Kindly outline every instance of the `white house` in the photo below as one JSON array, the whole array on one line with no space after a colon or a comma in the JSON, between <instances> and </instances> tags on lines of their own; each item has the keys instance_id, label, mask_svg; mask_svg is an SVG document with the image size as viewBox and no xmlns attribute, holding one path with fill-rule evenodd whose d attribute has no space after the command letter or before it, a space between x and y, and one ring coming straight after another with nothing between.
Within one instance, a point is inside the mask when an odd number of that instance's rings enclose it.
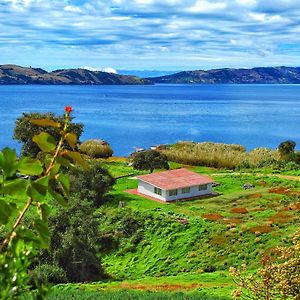
<instances>
[{"instance_id":1,"label":"white house","mask_svg":"<svg viewBox=\"0 0 300 300\"><path fill-rule=\"evenodd\" d=\"M207 176L198 174L194 172L182 168L173 170L155 173L145 175L137 176L138 182L138 193L158 199L164 201L173 201L181 199L193 198L199 196L208 195L212 194L212 186L213 180Z\"/></svg>"}]
</instances>

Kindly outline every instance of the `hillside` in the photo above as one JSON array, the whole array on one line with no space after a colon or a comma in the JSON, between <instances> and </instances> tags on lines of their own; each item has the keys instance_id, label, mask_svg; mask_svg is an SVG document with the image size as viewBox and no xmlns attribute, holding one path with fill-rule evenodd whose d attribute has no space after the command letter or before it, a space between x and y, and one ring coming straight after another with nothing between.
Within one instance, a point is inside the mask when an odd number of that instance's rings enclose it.
<instances>
[{"instance_id":1,"label":"hillside","mask_svg":"<svg viewBox=\"0 0 300 300\"><path fill-rule=\"evenodd\" d=\"M286 67L264 67L249 69L232 69L230 68L206 70L185 71L170 75L151 78L147 78L154 83L185 84L260 84L296 84L300 83L300 68Z\"/></svg>"},{"instance_id":2,"label":"hillside","mask_svg":"<svg viewBox=\"0 0 300 300\"><path fill-rule=\"evenodd\" d=\"M94 85L113 85L152 84L149 80L140 78L135 76L121 75L97 71L92 71L84 69L73 69L57 70L52 72L48 72L39 68L30 68L13 65L0 65L0 84L34 84L57 85L77 85L81 84Z\"/></svg>"}]
</instances>

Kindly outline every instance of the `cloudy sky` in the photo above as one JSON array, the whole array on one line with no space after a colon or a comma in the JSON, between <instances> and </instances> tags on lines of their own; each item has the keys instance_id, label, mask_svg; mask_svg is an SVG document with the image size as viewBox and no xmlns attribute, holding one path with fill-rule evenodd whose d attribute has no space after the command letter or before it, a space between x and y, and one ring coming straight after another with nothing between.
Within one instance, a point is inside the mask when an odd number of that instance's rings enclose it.
<instances>
[{"instance_id":1,"label":"cloudy sky","mask_svg":"<svg viewBox=\"0 0 300 300\"><path fill-rule=\"evenodd\" d=\"M50 70L58 68L77 67L86 67L98 69L108 67L116 69L137 70L179 70L206 69L224 67L274 66L279 65L300 66L300 0L295 0L0 0L0 64L12 63L27 66L38 66Z\"/></svg>"}]
</instances>

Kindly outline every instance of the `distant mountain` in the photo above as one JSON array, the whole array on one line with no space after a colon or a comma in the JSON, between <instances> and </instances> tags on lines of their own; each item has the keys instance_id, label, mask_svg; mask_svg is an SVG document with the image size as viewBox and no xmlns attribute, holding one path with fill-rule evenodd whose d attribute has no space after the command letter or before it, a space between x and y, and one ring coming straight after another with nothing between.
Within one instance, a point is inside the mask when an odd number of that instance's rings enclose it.
<instances>
[{"instance_id":1,"label":"distant mountain","mask_svg":"<svg viewBox=\"0 0 300 300\"><path fill-rule=\"evenodd\" d=\"M228 68L207 70L185 71L174 74L152 78L147 78L154 83L191 84L295 84L300 83L300 68L287 67L281 66L283 67L261 67L249 69L238 69Z\"/></svg>"},{"instance_id":2,"label":"distant mountain","mask_svg":"<svg viewBox=\"0 0 300 300\"><path fill-rule=\"evenodd\" d=\"M48 72L39 68L30 68L13 65L0 65L0 84L35 84L58 85L78 85L82 84L93 85L134 85L151 84L151 81L134 76L121 75L97 71L92 71L84 69L73 69L57 70L52 72Z\"/></svg>"},{"instance_id":3,"label":"distant mountain","mask_svg":"<svg viewBox=\"0 0 300 300\"><path fill-rule=\"evenodd\" d=\"M163 76L173 74L179 71L172 71L154 70L125 70L121 69L116 71L118 71L118 74L127 75L132 75L137 76L143 78Z\"/></svg>"}]
</instances>

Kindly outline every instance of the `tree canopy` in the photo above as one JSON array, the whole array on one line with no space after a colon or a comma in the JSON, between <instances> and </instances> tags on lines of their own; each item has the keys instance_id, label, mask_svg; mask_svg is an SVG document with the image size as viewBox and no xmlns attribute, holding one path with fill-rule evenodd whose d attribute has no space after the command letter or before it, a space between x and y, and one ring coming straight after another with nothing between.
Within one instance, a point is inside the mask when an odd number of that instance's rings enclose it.
<instances>
[{"instance_id":1,"label":"tree canopy","mask_svg":"<svg viewBox=\"0 0 300 300\"><path fill-rule=\"evenodd\" d=\"M133 159L132 165L134 169L141 170L149 170L151 174L152 173L154 169L158 169L163 168L168 170L169 166L168 161L166 156L155 150L145 150L147 151L140 152L135 155Z\"/></svg>"},{"instance_id":2,"label":"tree canopy","mask_svg":"<svg viewBox=\"0 0 300 300\"><path fill-rule=\"evenodd\" d=\"M13 138L19 141L22 145L22 155L33 157L36 157L40 150L36 143L31 139L36 135L40 134L41 132L45 132L53 136L56 141L58 141L60 137L60 131L61 129L54 126L44 126L42 127L31 122L32 119L49 119L59 123L63 126L64 120L64 116L56 116L52 113L23 113L22 116L17 119L15 125ZM76 123L72 122L73 117L71 117L68 129L68 131L73 133L79 138L83 131L83 127L84 127L82 123ZM67 148L69 146L63 145Z\"/></svg>"}]
</instances>

